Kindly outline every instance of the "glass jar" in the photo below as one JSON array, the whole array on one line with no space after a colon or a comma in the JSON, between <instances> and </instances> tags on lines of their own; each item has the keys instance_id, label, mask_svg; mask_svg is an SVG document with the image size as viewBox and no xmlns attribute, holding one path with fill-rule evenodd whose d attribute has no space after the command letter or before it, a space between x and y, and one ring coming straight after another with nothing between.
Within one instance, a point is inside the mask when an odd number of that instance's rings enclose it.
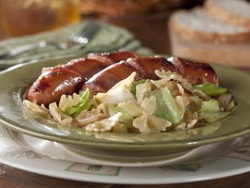
<instances>
[{"instance_id":1,"label":"glass jar","mask_svg":"<svg viewBox=\"0 0 250 188\"><path fill-rule=\"evenodd\" d=\"M5 35L10 37L15 36L26 35L48 30L50 30L67 25L68 24L76 22L80 20L79 7L79 0L0 0L0 22Z\"/></svg>"}]
</instances>

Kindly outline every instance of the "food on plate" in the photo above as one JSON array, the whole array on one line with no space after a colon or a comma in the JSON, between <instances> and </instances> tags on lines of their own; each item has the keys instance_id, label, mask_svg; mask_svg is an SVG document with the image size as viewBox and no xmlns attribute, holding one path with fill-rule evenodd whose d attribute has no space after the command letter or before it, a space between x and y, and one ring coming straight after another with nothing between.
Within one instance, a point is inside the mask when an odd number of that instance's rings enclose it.
<instances>
[{"instance_id":1,"label":"food on plate","mask_svg":"<svg viewBox=\"0 0 250 188\"><path fill-rule=\"evenodd\" d=\"M99 72L87 81L85 83L83 86L83 90L89 88L92 94L96 94L100 92L105 92L118 82L124 79L129 76L133 72L137 72L135 80L146 79L158 79L158 77L155 73L155 70L164 70L168 71L177 72L187 79L193 84L203 83L204 81L211 82L217 85L217 79L216 75L211 67L201 63L197 64L195 62L184 60L180 58L173 58L171 62L161 57L148 57L144 58L131 58L115 64L111 65L105 69ZM193 72L191 74L187 72Z\"/></svg>"},{"instance_id":2,"label":"food on plate","mask_svg":"<svg viewBox=\"0 0 250 188\"><path fill-rule=\"evenodd\" d=\"M118 52L109 54L108 53L104 54L89 54L87 58L75 59L64 65L60 65L53 67L44 68L41 75L38 78L32 85L29 89L27 93L27 99L36 103L41 104L47 105L55 101L58 102L60 98L63 94L73 94L74 92L78 92L85 81L98 72L108 66L112 64L127 58L137 58L138 55L132 52L122 51Z\"/></svg>"},{"instance_id":3,"label":"food on plate","mask_svg":"<svg viewBox=\"0 0 250 188\"><path fill-rule=\"evenodd\" d=\"M59 65L52 67L44 68L41 74L28 90L27 95L28 100L41 104L48 105L53 102L58 102L63 94L72 94L79 91L81 87L90 89L93 94L106 91L118 82L127 77L133 72L137 71L137 79L142 79L147 78L152 79L156 79L157 77L154 72L156 69L160 69L168 71L178 72L188 79L193 84L197 84L201 82L209 82L217 84L217 77L213 69L209 65L202 63L198 63L181 59L182 58L173 58L171 62L161 57L145 58L139 57L139 55L135 53L126 51L119 51L112 53L90 54L85 58L75 59L64 65Z\"/></svg>"},{"instance_id":4,"label":"food on plate","mask_svg":"<svg viewBox=\"0 0 250 188\"><path fill-rule=\"evenodd\" d=\"M85 58L73 60L64 65L60 65L43 69L42 73L27 91L27 95L24 101L24 116L28 119L35 119L41 122L60 127L74 127L81 128L88 132L102 132L157 133L169 131L183 130L203 126L208 123L216 122L228 116L235 109L235 104L232 96L227 89L219 86L219 82L216 74L213 68L208 64L184 59L176 57L166 58L157 56L153 57L140 57L137 53L122 51L117 52L89 55ZM47 78L46 76L55 72L59 72L60 76ZM92 65L100 68L97 70L93 69ZM81 75L79 65L84 70ZM94 63L83 63L89 61ZM74 67L78 67L76 72Z\"/></svg>"}]
</instances>

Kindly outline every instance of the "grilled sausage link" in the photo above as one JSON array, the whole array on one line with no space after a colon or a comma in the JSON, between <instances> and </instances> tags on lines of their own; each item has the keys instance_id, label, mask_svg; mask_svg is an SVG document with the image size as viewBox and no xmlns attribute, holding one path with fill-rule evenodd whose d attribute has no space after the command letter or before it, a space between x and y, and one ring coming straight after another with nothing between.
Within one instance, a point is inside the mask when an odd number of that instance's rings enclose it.
<instances>
[{"instance_id":1,"label":"grilled sausage link","mask_svg":"<svg viewBox=\"0 0 250 188\"><path fill-rule=\"evenodd\" d=\"M159 79L155 74L155 70L162 70L176 72L180 74L194 85L206 82L209 82L218 85L218 79L215 72L211 66L205 63L191 61L176 57L174 57L167 59L160 57L149 57L143 58L134 52L122 51L112 53L90 54L85 58L75 59L64 65L56 65L58 66L43 69L42 73L29 89L26 96L28 100L36 102L38 104L48 105L53 102L58 102L61 96L64 94L70 95L82 89L89 88L93 95L99 92L105 92L108 90L118 82L126 78L133 72L137 72L136 80L143 79Z\"/></svg>"},{"instance_id":2,"label":"grilled sausage link","mask_svg":"<svg viewBox=\"0 0 250 188\"><path fill-rule=\"evenodd\" d=\"M209 64L201 62L194 61L176 57L172 57L168 59L168 60L173 63L176 68L183 77L187 79L194 85L205 83L209 82L210 83L214 83L212 84L218 85L218 79L217 75L214 70Z\"/></svg>"},{"instance_id":3,"label":"grilled sausage link","mask_svg":"<svg viewBox=\"0 0 250 188\"><path fill-rule=\"evenodd\" d=\"M129 64L128 61L121 61L121 62L111 65L99 72L92 77L87 81L84 84L82 88L82 90L86 90L88 88L90 91L92 96L100 92L105 92L107 91L113 86L120 81L126 78L133 72L137 71L134 67ZM137 80L138 79L142 79L144 77L138 76Z\"/></svg>"},{"instance_id":4,"label":"grilled sausage link","mask_svg":"<svg viewBox=\"0 0 250 188\"><path fill-rule=\"evenodd\" d=\"M29 100L41 105L41 104L48 105L53 102L58 102L60 98L64 93L69 95L79 91L86 80L87 80L91 77L108 66L115 63L128 58L136 58L140 57L135 53L126 51L119 51L112 53L95 54L91 54L86 58L81 58L72 60L66 64L53 67L44 68L41 75L38 78L31 86L28 91L26 97Z\"/></svg>"},{"instance_id":5,"label":"grilled sausage link","mask_svg":"<svg viewBox=\"0 0 250 188\"><path fill-rule=\"evenodd\" d=\"M167 60L165 58L157 57L149 57L145 58L131 58L126 61L120 62L121 63L111 65L99 72L87 81L84 84L82 88L84 91L87 87L90 89L92 96L100 92L105 92L117 83L122 80L129 76L133 71L137 72L137 79L154 79L152 80L158 79L157 75L155 74L155 70L162 70L176 72L181 75L188 80L194 85L208 82L213 83L217 85L218 81L216 74L211 66L205 63L196 62L179 58L175 58Z\"/></svg>"},{"instance_id":6,"label":"grilled sausage link","mask_svg":"<svg viewBox=\"0 0 250 188\"><path fill-rule=\"evenodd\" d=\"M63 69L54 69L52 70L43 72L43 73L32 85L29 89L27 93L27 99L31 101L35 102L38 104L43 104L47 105L51 103L52 102L58 102L60 98L57 97L60 96L64 94L71 94L75 91L80 89L81 86L84 82L81 75L75 71L71 70Z\"/></svg>"},{"instance_id":7,"label":"grilled sausage link","mask_svg":"<svg viewBox=\"0 0 250 188\"><path fill-rule=\"evenodd\" d=\"M117 51L119 52L111 53L99 53L101 54L92 53L88 54L87 57L89 59L94 59L102 62L107 64L107 66L123 60L126 60L130 58L135 58L137 59L141 57L137 54L133 52L129 51Z\"/></svg>"},{"instance_id":8,"label":"grilled sausage link","mask_svg":"<svg viewBox=\"0 0 250 188\"><path fill-rule=\"evenodd\" d=\"M166 58L156 57L148 57L144 58L130 58L125 61L111 65L107 67L101 71L96 74L87 81L84 84L82 88L84 90L87 88L89 88L92 95L94 95L98 93L99 92L105 92L108 90L117 83L122 80L126 78L133 72L137 72L137 75L136 80L143 79L156 79L158 78L155 73L155 70L159 70L176 71L176 70L173 64L165 59Z\"/></svg>"}]
</instances>

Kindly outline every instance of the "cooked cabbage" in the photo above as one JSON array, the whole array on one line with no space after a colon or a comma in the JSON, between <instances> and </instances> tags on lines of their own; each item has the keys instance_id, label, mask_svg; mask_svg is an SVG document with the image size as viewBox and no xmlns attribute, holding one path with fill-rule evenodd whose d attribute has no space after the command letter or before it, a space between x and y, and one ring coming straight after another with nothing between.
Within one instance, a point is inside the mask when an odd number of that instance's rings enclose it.
<instances>
[{"instance_id":1,"label":"cooked cabbage","mask_svg":"<svg viewBox=\"0 0 250 188\"><path fill-rule=\"evenodd\" d=\"M135 80L136 76L135 72L125 79L118 83L105 93L100 93L91 97L88 90L84 91L79 94L74 94L70 96L63 95L58 104L54 103L50 104L48 108L42 105L40 106L30 101L24 100L24 116L29 119L36 119L40 121L46 122L54 126L60 126L79 127L88 132L118 132L135 132L148 134L189 129L209 123L218 121L228 116L233 110L235 106L232 95L227 90L208 83L203 85L193 86L185 79L181 75L168 71L162 71L156 70L155 72L159 79L157 80Z\"/></svg>"}]
</instances>

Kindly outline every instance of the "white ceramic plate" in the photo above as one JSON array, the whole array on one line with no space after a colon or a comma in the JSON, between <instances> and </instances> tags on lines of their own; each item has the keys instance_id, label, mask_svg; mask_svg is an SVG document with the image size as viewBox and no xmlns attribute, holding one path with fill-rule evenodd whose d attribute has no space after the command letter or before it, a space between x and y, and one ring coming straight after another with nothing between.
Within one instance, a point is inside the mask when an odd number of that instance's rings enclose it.
<instances>
[{"instance_id":1,"label":"white ceramic plate","mask_svg":"<svg viewBox=\"0 0 250 188\"><path fill-rule=\"evenodd\" d=\"M51 142L49 151L47 147L41 147L50 141L41 142L42 140L36 142L40 145L39 153L34 151L34 145L29 145L25 144L25 140L33 138L28 138L18 133L10 131L7 129L0 126L0 162L17 168L36 173L49 176L73 180L95 182L101 183L134 184L155 184L178 183L190 182L207 180L225 177L250 171L250 158L247 154L250 150L250 143L240 147L241 152L232 152L214 160L195 162L183 165L177 164L169 164L165 166L157 167L126 167L114 166L109 166L96 163L97 164L90 164L86 161L83 161L87 158L71 155L66 149L63 150L59 148L55 150L56 144ZM228 145L227 149L231 149L241 144L242 139L236 139ZM68 158L73 161L58 159L60 158ZM45 155L52 153L50 157ZM82 161L74 162L75 159ZM24 142L19 142L22 138ZM51 147L53 143L55 147Z\"/></svg>"}]
</instances>

